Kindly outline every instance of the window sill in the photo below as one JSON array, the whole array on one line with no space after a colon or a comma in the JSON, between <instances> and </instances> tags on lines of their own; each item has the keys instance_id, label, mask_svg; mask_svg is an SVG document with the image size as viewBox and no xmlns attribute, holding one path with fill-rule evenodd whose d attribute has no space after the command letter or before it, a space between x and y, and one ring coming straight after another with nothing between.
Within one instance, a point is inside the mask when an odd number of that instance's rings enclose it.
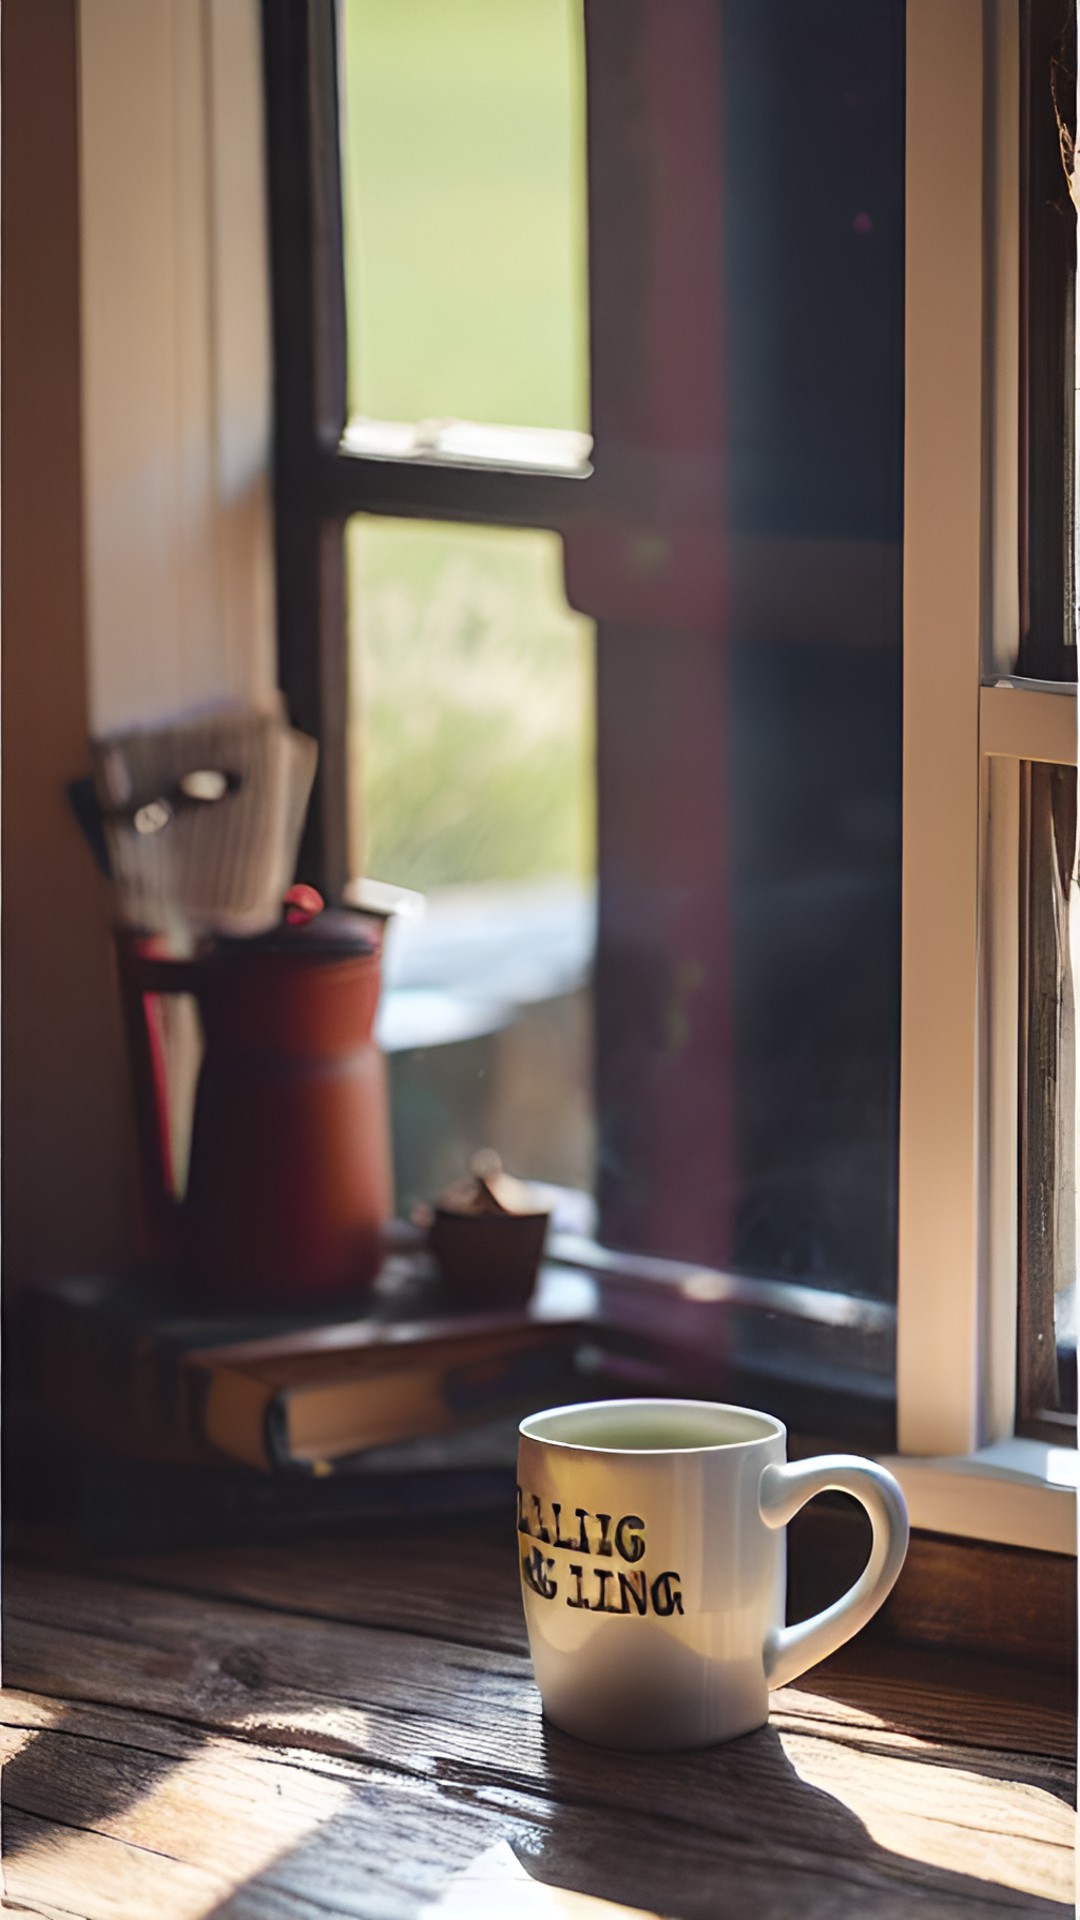
<instances>
[{"instance_id":1,"label":"window sill","mask_svg":"<svg viewBox=\"0 0 1080 1920\"><path fill-rule=\"evenodd\" d=\"M1077 1490L1080 1483L1080 1455L1074 1449L1016 1436L992 1444L969 1455L936 1457L888 1456L881 1461L897 1476L907 1499L912 1525L919 1529L1043 1551L1075 1555L1077 1550Z\"/></svg>"},{"instance_id":2,"label":"window sill","mask_svg":"<svg viewBox=\"0 0 1080 1920\"><path fill-rule=\"evenodd\" d=\"M571 1197L548 1189L562 1204L548 1251L565 1288L572 1275L598 1289L600 1318L654 1339L657 1351L684 1381L683 1390L717 1398L737 1398L778 1414L794 1433L839 1435L846 1449L874 1454L896 1475L906 1495L913 1528L930 1533L1076 1557L1080 1454L1073 1448L1024 1437L1001 1440L968 1455L930 1457L896 1454L891 1394L893 1307L882 1303L788 1283L743 1279L669 1260L617 1252L598 1245L582 1220L569 1221L565 1208Z\"/></svg>"}]
</instances>

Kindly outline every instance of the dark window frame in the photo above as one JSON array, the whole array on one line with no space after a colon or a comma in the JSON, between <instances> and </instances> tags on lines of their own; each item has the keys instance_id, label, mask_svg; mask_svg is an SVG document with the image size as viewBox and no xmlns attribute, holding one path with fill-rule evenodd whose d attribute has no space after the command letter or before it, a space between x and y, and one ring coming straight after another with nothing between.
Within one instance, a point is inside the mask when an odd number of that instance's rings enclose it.
<instances>
[{"instance_id":1,"label":"dark window frame","mask_svg":"<svg viewBox=\"0 0 1080 1920\"><path fill-rule=\"evenodd\" d=\"M344 527L355 512L552 530L563 538L569 602L596 619L600 905L597 965L597 1110L623 1177L600 1173L600 1243L555 1248L596 1275L609 1312L667 1335L706 1391L716 1379L812 1430L833 1431L883 1451L895 1444L895 1308L874 1300L777 1281L742 1279L664 1257L689 1220L714 1237L723 1206L714 1155L731 1134L725 1093L704 1046L659 1069L649 1019L712 929L722 888L690 887L700 902L680 927L627 928L617 877L629 869L640 887L685 883L725 846L725 792L715 773L715 724L727 718L723 650L710 643L720 611L738 604L762 558L723 538L725 400L718 381L722 243L716 0L682 0L677 17L655 0L589 0L586 6L590 347L594 464L582 474L532 474L424 458L386 459L348 449L342 210L334 0L263 0L274 354L276 548L280 679L294 722L320 740L320 767L301 854L301 874L335 898L347 880L347 649L345 635ZM658 665L674 647L681 653L682 707L652 784L670 810L669 833L642 836L633 803L645 721L663 687ZM730 1017L729 982L721 975L703 988L694 1015L706 1036L722 1034ZM679 843L685 870L671 875L671 847ZM691 805L695 830L673 833Z\"/></svg>"},{"instance_id":2,"label":"dark window frame","mask_svg":"<svg viewBox=\"0 0 1080 1920\"><path fill-rule=\"evenodd\" d=\"M1070 198L1064 163L1075 142L1077 35L1075 7L1067 0L1020 0L1021 315L1020 540L1021 634L1016 672L1019 677L1057 681L1076 681L1074 522L1075 425L1076 217Z\"/></svg>"},{"instance_id":3,"label":"dark window frame","mask_svg":"<svg viewBox=\"0 0 1080 1920\"><path fill-rule=\"evenodd\" d=\"M718 441L723 426L717 373L720 263L715 0L691 0L665 86L652 83L649 67L662 17L650 0L591 0L586 12L592 406L598 454L587 473L539 475L422 459L375 459L345 447L346 393L343 245L333 0L264 0L275 363L275 468L280 678L295 722L320 740L321 764L302 853L303 876L336 897L349 876L345 840L347 699L342 528L354 512L551 529L563 538L570 603L597 619L600 859L607 872L642 858L620 801L640 756L638 717L649 712L652 634L680 645L688 658L685 721L724 700L709 636L725 588ZM657 1197L651 1216L622 1221L619 1195L600 1198L614 1239L662 1254L671 1246L672 1222L716 1207L708 1138L723 1134L728 1120L707 1058L685 1059L674 1074L658 1074L624 1001L625 938L616 925L617 905L602 881L598 967L602 1016L620 1027L620 1076L605 1076L614 1051L600 1039L598 1104L617 1127L624 1116L626 1075L638 1090L635 1129L616 1157L668 1162L670 1177L646 1184ZM698 824L688 859L723 841L724 795L705 779L695 807ZM655 927L634 960L657 984L680 964L679 937ZM703 1029L718 1032L727 1016L727 981L719 977L700 997ZM649 143L668 141L679 165L657 191ZM673 805L687 778L684 754L673 744L665 767ZM672 142L672 122L690 113L692 144ZM627 323L626 286L644 289L636 322ZM624 695L636 672L635 716ZM691 925L683 945L703 935Z\"/></svg>"}]
</instances>

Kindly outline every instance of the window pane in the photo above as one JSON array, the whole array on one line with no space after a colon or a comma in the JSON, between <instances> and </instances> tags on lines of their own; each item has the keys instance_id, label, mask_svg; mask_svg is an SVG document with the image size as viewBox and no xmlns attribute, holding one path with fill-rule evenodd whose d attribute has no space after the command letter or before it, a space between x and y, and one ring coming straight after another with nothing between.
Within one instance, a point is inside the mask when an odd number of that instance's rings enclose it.
<instances>
[{"instance_id":1,"label":"window pane","mask_svg":"<svg viewBox=\"0 0 1080 1920\"><path fill-rule=\"evenodd\" d=\"M566 607L560 541L553 534L356 518L348 528L354 703L351 765L364 835L353 864L369 876L425 891L427 913L394 926L388 946L382 1037L392 1059L398 1204L406 1208L464 1171L475 1148L493 1145L515 1173L587 1189L592 1185L590 977L594 935L593 624Z\"/></svg>"},{"instance_id":2,"label":"window pane","mask_svg":"<svg viewBox=\"0 0 1080 1920\"><path fill-rule=\"evenodd\" d=\"M605 186L621 215L598 236L593 377L616 464L625 446L635 512L656 513L645 532L629 519L628 565L662 566L673 526L690 534L715 467L731 594L714 630L686 627L681 583L672 572L672 621L627 586L625 607L612 600L603 537L598 543L601 874L597 992L600 1234L610 1246L887 1298L894 1292L900 923L901 567L903 308L903 7L848 0L774 6L725 4L720 52L703 36L715 109L684 125L688 36L653 97L649 40L629 84L621 14L602 7L594 99L613 156ZM471 747L505 657L491 638L486 554L543 551L524 537L379 522L352 530L357 677L356 789L367 797L367 871L431 891L427 937L468 889L566 885L576 861L551 856L551 840L574 835L563 774L529 825L515 790L522 753L509 756L506 805ZM434 1152L414 1182L403 1143L435 1138L440 1100L459 1166L489 1136L516 1171L589 1183L589 1172L553 1174L580 1114L526 1158L466 1108L498 1076L490 1062L467 1063L449 1093L452 1042L423 1044L419 1025L393 1055L402 1200L433 1191ZM521 1000L495 991L489 957L452 979L448 942L392 981L387 1010L419 1013L421 990L487 1001L491 1033L518 1034ZM716 171L718 248L703 265L679 224L699 163ZM717 410L700 422L687 335L702 335L701 364L722 369ZM519 898L505 947L522 964L544 945ZM359 404L401 417L462 401L372 399L361 359ZM547 680L527 681L500 707L507 745ZM652 299L681 246L687 297ZM576 528L576 591L589 596L590 527ZM507 594L506 660L531 629ZM404 967L414 930L399 925L391 939L391 968ZM431 351L434 327L423 325L401 367ZM466 682L470 623L487 666ZM439 574L452 558L471 578L453 593ZM491 849L514 817L513 861ZM353 301L354 374L366 346ZM367 11L361 7L349 54L360 57ZM720 317L710 321L708 287L720 284ZM375 299L375 275L365 273L358 297ZM545 766L565 751L554 728ZM543 858L525 852L541 823ZM384 454L400 450L385 422Z\"/></svg>"},{"instance_id":3,"label":"window pane","mask_svg":"<svg viewBox=\"0 0 1080 1920\"><path fill-rule=\"evenodd\" d=\"M344 11L347 279L351 413L392 421L465 420L560 429L588 427L582 0L346 0Z\"/></svg>"},{"instance_id":4,"label":"window pane","mask_svg":"<svg viewBox=\"0 0 1080 1920\"><path fill-rule=\"evenodd\" d=\"M1042 1429L1076 1413L1076 969L1080 954L1080 895L1077 888L1076 769L1038 764L1025 769L1026 858L1023 985L1024 1061L1021 1125L1021 1289L1018 1398L1020 1427Z\"/></svg>"},{"instance_id":5,"label":"window pane","mask_svg":"<svg viewBox=\"0 0 1080 1920\"><path fill-rule=\"evenodd\" d=\"M710 631L673 631L658 610L653 628L627 589L624 624L600 621L601 903L597 971L600 1228L608 1245L887 1299L895 1294L899 1053L904 234L904 6L844 0L726 0L721 8L642 8L662 43L668 12L680 25L651 120L635 112L618 63L622 12L598 6L596 53L607 47L618 90L596 57L590 97L622 156L621 175L605 184L621 215L599 239L594 301L594 403L617 464L624 444L653 482L661 537L679 490L700 502L706 444L717 482L725 606ZM665 283L660 256L700 178L709 220L693 227L702 254L684 297L647 308L656 333L636 328L644 293ZM639 446L645 392L668 436L660 453ZM715 117L693 79L715 72ZM691 395L696 381L715 397L695 418ZM709 323L710 288L719 288L719 318Z\"/></svg>"}]
</instances>

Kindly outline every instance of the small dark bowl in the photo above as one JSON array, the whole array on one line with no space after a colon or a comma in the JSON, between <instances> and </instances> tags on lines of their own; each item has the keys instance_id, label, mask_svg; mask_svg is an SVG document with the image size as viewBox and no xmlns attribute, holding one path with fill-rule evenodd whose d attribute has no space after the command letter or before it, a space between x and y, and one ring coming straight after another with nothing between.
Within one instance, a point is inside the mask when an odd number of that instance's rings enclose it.
<instances>
[{"instance_id":1,"label":"small dark bowl","mask_svg":"<svg viewBox=\"0 0 1080 1920\"><path fill-rule=\"evenodd\" d=\"M528 1214L464 1214L436 1207L429 1235L429 1247L458 1304L493 1310L524 1306L531 1295L537 1277L550 1217L547 1212Z\"/></svg>"}]
</instances>

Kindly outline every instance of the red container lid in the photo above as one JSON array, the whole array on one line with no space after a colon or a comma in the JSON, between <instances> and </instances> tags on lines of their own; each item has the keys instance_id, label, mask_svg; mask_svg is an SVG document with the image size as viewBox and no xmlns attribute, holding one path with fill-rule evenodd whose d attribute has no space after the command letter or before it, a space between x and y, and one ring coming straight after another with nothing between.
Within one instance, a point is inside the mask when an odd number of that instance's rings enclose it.
<instances>
[{"instance_id":1,"label":"red container lid","mask_svg":"<svg viewBox=\"0 0 1080 1920\"><path fill-rule=\"evenodd\" d=\"M237 958L258 954L273 955L319 963L376 954L381 950L383 929L381 922L351 910L322 908L309 914L290 911L277 925L261 935L243 938L220 937L215 948L222 959Z\"/></svg>"}]
</instances>

